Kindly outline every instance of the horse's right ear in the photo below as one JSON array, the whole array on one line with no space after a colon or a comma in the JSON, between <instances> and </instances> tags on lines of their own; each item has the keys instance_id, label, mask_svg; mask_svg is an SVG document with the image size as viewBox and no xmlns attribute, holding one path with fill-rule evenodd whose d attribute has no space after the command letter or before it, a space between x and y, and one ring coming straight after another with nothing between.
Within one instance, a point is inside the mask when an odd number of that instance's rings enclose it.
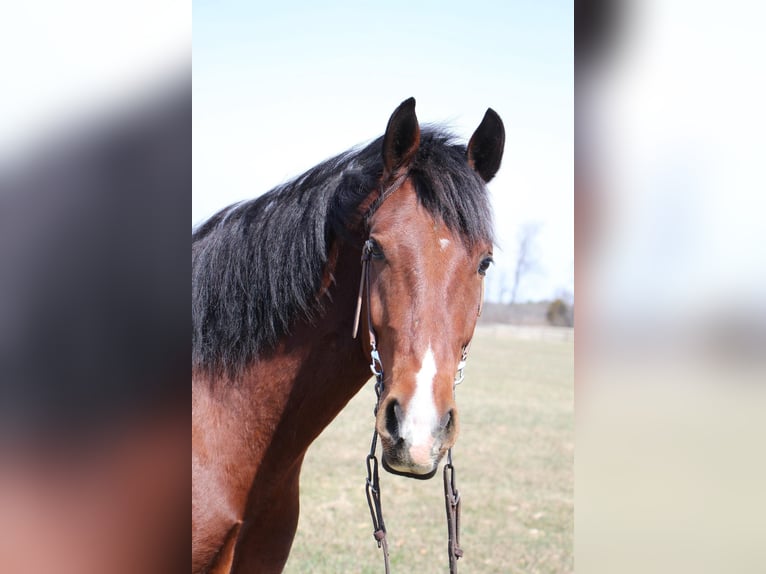
<instances>
[{"instance_id":1,"label":"horse's right ear","mask_svg":"<svg viewBox=\"0 0 766 574\"><path fill-rule=\"evenodd\" d=\"M408 168L418 149L420 140L420 131L418 122L415 112L415 99L411 97L400 104L390 117L383 140L382 156L384 169L383 176L384 180L395 177Z\"/></svg>"}]
</instances>

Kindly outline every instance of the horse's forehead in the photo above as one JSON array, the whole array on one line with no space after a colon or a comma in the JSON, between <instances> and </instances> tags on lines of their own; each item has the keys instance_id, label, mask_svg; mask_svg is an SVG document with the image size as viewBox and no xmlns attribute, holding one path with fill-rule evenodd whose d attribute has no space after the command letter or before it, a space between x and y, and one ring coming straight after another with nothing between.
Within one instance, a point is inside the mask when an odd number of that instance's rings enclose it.
<instances>
[{"instance_id":1,"label":"horse's forehead","mask_svg":"<svg viewBox=\"0 0 766 574\"><path fill-rule=\"evenodd\" d=\"M431 246L444 252L449 247L455 247L462 246L462 242L446 225L441 218L429 212L418 199L417 194L411 183L408 181L381 205L373 220L371 232L389 235L396 239L401 238L403 247L420 247Z\"/></svg>"},{"instance_id":2,"label":"horse's forehead","mask_svg":"<svg viewBox=\"0 0 766 574\"><path fill-rule=\"evenodd\" d=\"M408 179L401 186L383 201L373 217L373 227L389 227L403 220L418 221L424 221L434 220L433 216L427 212L418 199L417 194L413 185Z\"/></svg>"}]
</instances>

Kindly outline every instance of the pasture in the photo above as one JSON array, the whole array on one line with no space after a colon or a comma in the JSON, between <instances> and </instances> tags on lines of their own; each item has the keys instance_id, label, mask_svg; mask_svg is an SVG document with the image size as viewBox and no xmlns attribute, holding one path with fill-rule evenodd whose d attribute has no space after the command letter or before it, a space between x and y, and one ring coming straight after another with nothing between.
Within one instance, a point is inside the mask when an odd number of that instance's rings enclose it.
<instances>
[{"instance_id":1,"label":"pasture","mask_svg":"<svg viewBox=\"0 0 766 574\"><path fill-rule=\"evenodd\" d=\"M573 511L574 403L573 344L571 331L482 326L477 329L463 382L456 391L462 430L453 454L458 488L462 498L461 545L466 555L457 562L461 573L573 573ZM290 574L354 572L378 574L383 572L383 557L372 536L372 526L364 493L366 456L373 427L374 392L370 381L308 450L301 478L301 512L298 530L285 571ZM432 480L420 481L398 477L381 470L382 500L393 573L440 573L448 571L446 523L441 468Z\"/></svg>"}]
</instances>

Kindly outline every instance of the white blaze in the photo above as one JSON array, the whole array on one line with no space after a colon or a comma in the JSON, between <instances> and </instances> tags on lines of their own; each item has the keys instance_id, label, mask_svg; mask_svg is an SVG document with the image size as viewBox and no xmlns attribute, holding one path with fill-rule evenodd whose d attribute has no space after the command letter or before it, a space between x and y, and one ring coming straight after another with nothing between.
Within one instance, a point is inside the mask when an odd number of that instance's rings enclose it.
<instances>
[{"instance_id":1,"label":"white blaze","mask_svg":"<svg viewBox=\"0 0 766 574\"><path fill-rule=\"evenodd\" d=\"M438 418L433 391L433 383L436 372L436 366L433 352L430 344L423 358L420 370L417 374L415 391L408 405L407 412L402 427L402 436L411 446L410 453L415 463L430 463L431 450L434 442L432 431L436 427Z\"/></svg>"},{"instance_id":2,"label":"white blaze","mask_svg":"<svg viewBox=\"0 0 766 574\"><path fill-rule=\"evenodd\" d=\"M441 248L442 251L446 249L450 242L449 239L443 238L442 237L439 241Z\"/></svg>"}]
</instances>

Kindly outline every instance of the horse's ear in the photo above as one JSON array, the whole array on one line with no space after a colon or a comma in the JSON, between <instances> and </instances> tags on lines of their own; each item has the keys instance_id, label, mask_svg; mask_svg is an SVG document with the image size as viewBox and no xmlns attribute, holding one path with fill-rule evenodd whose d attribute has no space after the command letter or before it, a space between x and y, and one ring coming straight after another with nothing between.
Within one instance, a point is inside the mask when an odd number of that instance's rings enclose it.
<instances>
[{"instance_id":1,"label":"horse's ear","mask_svg":"<svg viewBox=\"0 0 766 574\"><path fill-rule=\"evenodd\" d=\"M415 112L415 99L411 97L400 104L390 117L384 137L382 154L384 169L384 178L391 178L408 167L418 149L420 140L420 131L418 122Z\"/></svg>"},{"instance_id":2,"label":"horse's ear","mask_svg":"<svg viewBox=\"0 0 766 574\"><path fill-rule=\"evenodd\" d=\"M505 139L505 130L501 119L495 111L489 108L486 112L482 121L472 136L467 147L467 159L469 164L482 178L485 182L489 182L496 174L500 166L503 154Z\"/></svg>"}]
</instances>

